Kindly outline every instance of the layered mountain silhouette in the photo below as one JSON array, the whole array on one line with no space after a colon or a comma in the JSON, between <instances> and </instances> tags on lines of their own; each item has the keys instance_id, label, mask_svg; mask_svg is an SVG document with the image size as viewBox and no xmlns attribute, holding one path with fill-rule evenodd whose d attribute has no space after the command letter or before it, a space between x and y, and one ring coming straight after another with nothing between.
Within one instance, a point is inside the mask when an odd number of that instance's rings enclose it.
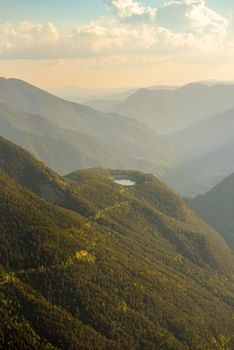
<instances>
[{"instance_id":1,"label":"layered mountain silhouette","mask_svg":"<svg viewBox=\"0 0 234 350\"><path fill-rule=\"evenodd\" d=\"M85 168L92 166L104 166L111 163L113 167L118 164L125 168L128 163L128 156L116 149L99 138L95 136L91 137L83 133L72 131L60 128L55 124L40 116L35 114L19 111L12 107L5 104L0 104L0 133L9 139L33 153L33 154L60 173L65 173L74 170L74 167Z\"/></svg>"},{"instance_id":2,"label":"layered mountain silhouette","mask_svg":"<svg viewBox=\"0 0 234 350\"><path fill-rule=\"evenodd\" d=\"M223 181L208 192L206 194L198 196L196 198L188 200L189 205L207 222L215 228L222 233L227 242L234 248L234 183L234 174L232 174L223 180Z\"/></svg>"},{"instance_id":3,"label":"layered mountain silhouette","mask_svg":"<svg viewBox=\"0 0 234 350\"><path fill-rule=\"evenodd\" d=\"M147 350L152 349L185 350L233 348L233 313L234 298L233 289L233 253L219 234L197 217L181 198L154 176L134 171L92 169L76 171L65 177L58 175L27 152L1 137L0 148L0 288L0 315L1 319L0 336L0 347L15 349L110 349ZM119 176L134 180L135 185L127 188L112 181Z\"/></svg>"},{"instance_id":4,"label":"layered mountain silhouette","mask_svg":"<svg viewBox=\"0 0 234 350\"><path fill-rule=\"evenodd\" d=\"M234 134L234 107L233 109L211 115L195 123L190 126L175 133L169 136L170 141L172 142L176 149L177 161L179 163L185 163L192 159L197 159L207 155L215 151L220 149L233 142Z\"/></svg>"},{"instance_id":5,"label":"layered mountain silhouette","mask_svg":"<svg viewBox=\"0 0 234 350\"><path fill-rule=\"evenodd\" d=\"M179 192L187 196L193 196L199 194L205 193L234 171L234 157L233 153L234 139L234 109L215 114L207 117L198 122L191 125L191 126L169 136L169 140L174 145L177 162L177 167L166 175L165 180Z\"/></svg>"},{"instance_id":6,"label":"layered mountain silhouette","mask_svg":"<svg viewBox=\"0 0 234 350\"><path fill-rule=\"evenodd\" d=\"M0 133L8 139L23 147L58 173L65 174L75 170L93 167L135 169L152 172L160 177L182 195L192 197L206 192L216 185L225 177L234 171L233 162L233 117L234 109L227 109L233 106L234 85L206 85L199 83L190 84L181 88L161 89L145 89L135 92L123 102L130 101L136 110L131 113L120 112L135 118L123 117L114 113L104 113L83 105L63 100L20 80L0 78ZM163 137L153 130L162 131L161 122L173 130L179 130ZM112 104L109 99L106 106ZM142 120L149 123L148 127ZM143 117L138 117L141 112Z\"/></svg>"},{"instance_id":7,"label":"layered mountain silhouette","mask_svg":"<svg viewBox=\"0 0 234 350\"><path fill-rule=\"evenodd\" d=\"M234 171L233 145L234 129L233 119L234 113L234 85L221 82L202 82L189 84L179 88L157 89L144 89L138 90L126 99L119 102L107 100L90 101L89 105L102 110L111 110L121 114L133 117L146 123L159 132L167 134L167 140L174 150L174 156L175 160L173 165L161 178L165 181L177 191L185 196L195 196L206 192L216 185L225 177Z\"/></svg>"},{"instance_id":8,"label":"layered mountain silhouette","mask_svg":"<svg viewBox=\"0 0 234 350\"><path fill-rule=\"evenodd\" d=\"M227 85L219 84L210 86L199 83L192 83L174 90L158 90L154 91L146 89L137 90L137 92L113 107L112 111L128 117L133 117L141 121L145 122L156 130L161 134L169 134L184 128L196 121L211 114L224 112L223 111L234 107L234 85Z\"/></svg>"},{"instance_id":9,"label":"layered mountain silhouette","mask_svg":"<svg viewBox=\"0 0 234 350\"><path fill-rule=\"evenodd\" d=\"M109 100L109 107L112 107L116 102L120 102L124 100L139 90L139 87L125 88L90 89L84 89L76 87L68 87L64 87L56 88L49 89L49 92L64 99L75 102L82 103L95 109L102 111L106 111L106 105ZM168 85L157 85L153 86L147 87L147 89L152 90L168 90L168 89L172 90L178 88L178 86ZM217 84L217 81L211 85ZM97 105L93 108L93 104Z\"/></svg>"},{"instance_id":10,"label":"layered mountain silhouette","mask_svg":"<svg viewBox=\"0 0 234 350\"><path fill-rule=\"evenodd\" d=\"M0 78L0 125L1 135L24 147L57 171L63 174L79 168L85 168L94 166L148 169L159 174L164 172L173 163L173 155L166 141L159 136L146 125L133 119L118 116L114 114L106 114L76 103L66 101L52 95L27 83L16 79L8 79Z\"/></svg>"}]
</instances>

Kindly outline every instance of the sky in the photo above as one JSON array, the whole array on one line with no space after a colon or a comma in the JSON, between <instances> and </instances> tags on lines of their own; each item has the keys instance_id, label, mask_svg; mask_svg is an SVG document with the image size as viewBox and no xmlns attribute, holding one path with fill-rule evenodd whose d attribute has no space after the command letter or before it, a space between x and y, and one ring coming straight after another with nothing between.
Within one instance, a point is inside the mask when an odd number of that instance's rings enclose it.
<instances>
[{"instance_id":1,"label":"sky","mask_svg":"<svg viewBox=\"0 0 234 350\"><path fill-rule=\"evenodd\" d=\"M0 0L0 76L23 79L41 87L48 88L71 86L89 89L146 86L162 84L176 85L199 80L234 80L234 0L65 0Z\"/></svg>"}]
</instances>

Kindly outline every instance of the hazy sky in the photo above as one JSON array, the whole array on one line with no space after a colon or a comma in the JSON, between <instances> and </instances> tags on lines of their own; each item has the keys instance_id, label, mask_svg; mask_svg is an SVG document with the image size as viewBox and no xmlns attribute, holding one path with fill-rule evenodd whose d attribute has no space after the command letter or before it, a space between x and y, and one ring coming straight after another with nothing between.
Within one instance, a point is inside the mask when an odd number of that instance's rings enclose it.
<instances>
[{"instance_id":1,"label":"hazy sky","mask_svg":"<svg viewBox=\"0 0 234 350\"><path fill-rule=\"evenodd\" d=\"M74 86L89 88L106 87L143 86L161 84L180 84L196 80L211 79L234 80L234 0L88 0L0 0L0 75L18 77L43 87Z\"/></svg>"}]
</instances>

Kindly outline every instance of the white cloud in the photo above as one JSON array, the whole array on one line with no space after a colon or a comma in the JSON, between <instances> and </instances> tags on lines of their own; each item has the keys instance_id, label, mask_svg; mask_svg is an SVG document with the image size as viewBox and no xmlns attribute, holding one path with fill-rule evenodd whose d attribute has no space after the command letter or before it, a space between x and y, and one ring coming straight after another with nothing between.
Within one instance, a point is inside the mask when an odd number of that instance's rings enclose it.
<instances>
[{"instance_id":1,"label":"white cloud","mask_svg":"<svg viewBox=\"0 0 234 350\"><path fill-rule=\"evenodd\" d=\"M51 55L54 49L61 39L58 31L56 27L51 23L43 24L34 23L27 21L25 21L20 23L19 27L17 28L12 25L8 23L0 26L0 57L13 58L24 58L39 57L43 57L47 50L49 56Z\"/></svg>"},{"instance_id":2,"label":"white cloud","mask_svg":"<svg viewBox=\"0 0 234 350\"><path fill-rule=\"evenodd\" d=\"M107 21L103 20L90 23L89 25L82 26L75 30L70 38L71 41L78 51L83 47L84 52L95 53L98 55L119 53L133 51L140 51L146 49L148 49L154 45L157 39L156 36L156 27L147 25L147 24L136 27L133 27L129 25L121 25L117 20L111 20Z\"/></svg>"},{"instance_id":3,"label":"white cloud","mask_svg":"<svg viewBox=\"0 0 234 350\"><path fill-rule=\"evenodd\" d=\"M105 0L106 4L114 10L117 17L121 19L125 19L134 16L140 16L138 17L144 16L149 17L147 18L151 20L155 19L157 10L156 8L148 7L146 7L141 3L137 1L131 0Z\"/></svg>"},{"instance_id":4,"label":"white cloud","mask_svg":"<svg viewBox=\"0 0 234 350\"><path fill-rule=\"evenodd\" d=\"M222 36L226 34L228 26L228 20L213 10L209 8L205 5L205 1L200 0L202 1L198 1L194 4L192 4L191 10L186 13L187 17L191 20L191 24L196 30L203 31L207 31L207 30L214 34L219 34L217 35Z\"/></svg>"},{"instance_id":5,"label":"white cloud","mask_svg":"<svg viewBox=\"0 0 234 350\"><path fill-rule=\"evenodd\" d=\"M209 51L219 50L223 49L227 41L229 24L229 20L207 6L205 0L172 0L165 3L163 8L159 12L158 16L162 23L163 19L166 22L168 18L173 18L178 19L179 25L180 33L188 33L193 35L193 49L206 53Z\"/></svg>"},{"instance_id":6,"label":"white cloud","mask_svg":"<svg viewBox=\"0 0 234 350\"><path fill-rule=\"evenodd\" d=\"M156 27L145 24L135 27L128 25L123 25L114 19L101 19L103 20L94 21L82 26L80 26L73 30L71 34L67 36L60 36L58 31L54 25L50 23L43 25L26 22L21 23L18 28L16 28L7 24L0 27L0 58L70 58L90 56L100 56L109 55L127 52L137 52L151 48L157 42L156 31Z\"/></svg>"},{"instance_id":7,"label":"white cloud","mask_svg":"<svg viewBox=\"0 0 234 350\"><path fill-rule=\"evenodd\" d=\"M177 12L179 7L184 17L184 22L189 28L191 32L205 34L209 33L214 34L220 36L224 36L227 32L228 24L228 20L215 11L210 8L206 6L205 0L173 0L165 3L164 8L172 8L174 7Z\"/></svg>"},{"instance_id":8,"label":"white cloud","mask_svg":"<svg viewBox=\"0 0 234 350\"><path fill-rule=\"evenodd\" d=\"M124 62L123 55L149 55L161 57L164 55L178 58L181 55L188 55L199 52L201 56L208 52L220 52L234 47L230 33L231 23L225 18L207 6L204 0L174 0L166 2L161 9L147 7L138 1L130 0L104 0L115 12L115 17L105 17L74 28L69 35L61 34L53 23L42 24L25 21L16 26L9 23L0 25L0 58L27 58L60 59L89 57L93 59L97 58L109 61L114 62ZM167 15L173 21L178 14L183 23L180 27L174 29L172 23L169 29ZM140 21L133 21L134 17L140 17ZM113 57L121 56L121 60Z\"/></svg>"}]
</instances>

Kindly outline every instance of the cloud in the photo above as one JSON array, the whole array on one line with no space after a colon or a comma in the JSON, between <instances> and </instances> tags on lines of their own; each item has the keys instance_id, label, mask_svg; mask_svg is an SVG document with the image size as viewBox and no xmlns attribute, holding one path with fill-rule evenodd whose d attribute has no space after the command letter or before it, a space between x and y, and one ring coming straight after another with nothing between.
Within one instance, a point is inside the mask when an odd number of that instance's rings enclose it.
<instances>
[{"instance_id":1,"label":"cloud","mask_svg":"<svg viewBox=\"0 0 234 350\"><path fill-rule=\"evenodd\" d=\"M151 48L157 42L156 29L154 26L150 26L146 24L140 26L134 27L130 25L123 25L114 19L101 19L103 20L94 21L76 28L67 36L61 36L55 26L51 23L43 25L26 22L21 23L18 28L8 24L4 25L0 27L0 58L72 58L94 56L100 57L101 56L132 52L137 52Z\"/></svg>"},{"instance_id":2,"label":"cloud","mask_svg":"<svg viewBox=\"0 0 234 350\"><path fill-rule=\"evenodd\" d=\"M103 20L101 21L97 21L87 25L80 27L73 31L73 33L70 39L74 46L75 51L82 51L91 54L89 55L95 54L99 56L101 55L119 53L135 52L149 49L155 44L157 40L155 27L147 25L143 25L135 27L128 25L123 26L117 20Z\"/></svg>"},{"instance_id":3,"label":"cloud","mask_svg":"<svg viewBox=\"0 0 234 350\"><path fill-rule=\"evenodd\" d=\"M190 11L187 12L187 17L191 20L191 24L194 29L203 32L208 30L211 33L217 35L222 36L226 35L228 26L228 20L213 10L209 8L205 5L205 1L200 0L202 1L197 1L196 5L193 3Z\"/></svg>"},{"instance_id":4,"label":"cloud","mask_svg":"<svg viewBox=\"0 0 234 350\"><path fill-rule=\"evenodd\" d=\"M194 33L199 34L205 34L210 33L214 35L222 36L222 37L226 35L229 22L226 18L222 16L218 13L207 6L205 0L173 0L168 2L164 4L165 13L174 9L176 16L180 12L184 18L183 24L187 31L189 30Z\"/></svg>"},{"instance_id":5,"label":"cloud","mask_svg":"<svg viewBox=\"0 0 234 350\"><path fill-rule=\"evenodd\" d=\"M105 0L105 2L109 7L113 9L116 15L119 19L126 19L132 17L140 17L147 18L151 20L155 19L157 11L157 9L155 8L149 7L145 7L142 3L132 0Z\"/></svg>"},{"instance_id":6,"label":"cloud","mask_svg":"<svg viewBox=\"0 0 234 350\"><path fill-rule=\"evenodd\" d=\"M20 23L18 29L11 24L7 23L0 26L0 57L5 58L22 58L43 57L46 51L48 56L52 55L54 49L60 41L60 35L56 27L51 23L43 24L33 23L28 21L24 21Z\"/></svg>"},{"instance_id":7,"label":"cloud","mask_svg":"<svg viewBox=\"0 0 234 350\"><path fill-rule=\"evenodd\" d=\"M87 58L107 60L111 57L111 62L124 62L123 57L129 55L139 57L143 55L163 57L164 54L167 59L170 55L174 60L186 55L190 57L194 53L202 55L212 52L231 51L234 47L230 30L234 23L207 6L204 0L174 0L166 2L160 9L145 6L138 1L130 0L105 0L106 4L113 10L115 15L111 17L107 16L76 27L68 34L61 33L53 23L33 23L29 21L24 21L17 26L7 23L0 25L0 58L38 59L48 59ZM121 60L115 56L121 56ZM136 18L141 19L136 22Z\"/></svg>"}]
</instances>

